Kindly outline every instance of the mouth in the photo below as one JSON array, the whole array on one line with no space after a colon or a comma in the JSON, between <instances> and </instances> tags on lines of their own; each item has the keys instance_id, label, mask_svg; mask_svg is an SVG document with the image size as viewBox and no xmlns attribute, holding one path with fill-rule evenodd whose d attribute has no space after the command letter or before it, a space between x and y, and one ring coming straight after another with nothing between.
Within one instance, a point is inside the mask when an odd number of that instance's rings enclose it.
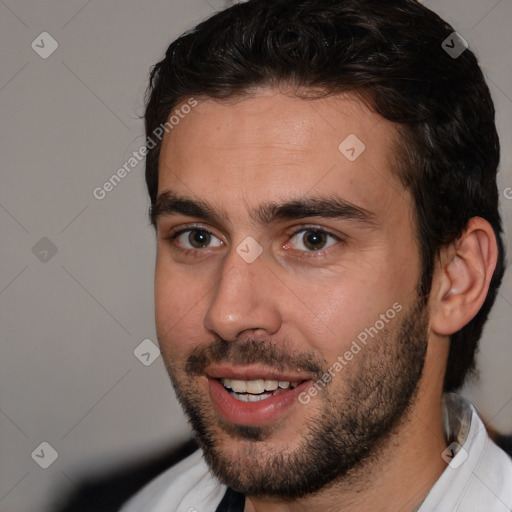
<instances>
[{"instance_id":1,"label":"mouth","mask_svg":"<svg viewBox=\"0 0 512 512\"><path fill-rule=\"evenodd\" d=\"M244 402L256 402L268 399L294 389L304 381L293 381L295 382L263 379L251 380L240 380L224 378L219 380L230 395L237 400Z\"/></svg>"},{"instance_id":2,"label":"mouth","mask_svg":"<svg viewBox=\"0 0 512 512\"><path fill-rule=\"evenodd\" d=\"M237 369L225 367L218 367L207 371L210 399L216 411L224 420L237 425L254 426L268 425L285 416L298 403L298 397L312 382L311 377L304 375L280 375L275 372L264 371L253 368Z\"/></svg>"}]
</instances>

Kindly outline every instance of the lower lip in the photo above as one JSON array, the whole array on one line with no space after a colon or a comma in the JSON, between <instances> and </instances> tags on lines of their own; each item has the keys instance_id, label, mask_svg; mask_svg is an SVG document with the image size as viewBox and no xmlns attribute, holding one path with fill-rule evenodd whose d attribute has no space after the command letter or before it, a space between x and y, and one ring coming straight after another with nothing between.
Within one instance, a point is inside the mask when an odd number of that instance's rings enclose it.
<instances>
[{"instance_id":1,"label":"lower lip","mask_svg":"<svg viewBox=\"0 0 512 512\"><path fill-rule=\"evenodd\" d=\"M301 392L308 387L311 381L304 381L295 388L257 402L243 402L233 397L217 379L208 378L210 397L218 413L226 420L234 424L249 426L260 426L269 424L276 420L296 402Z\"/></svg>"}]
</instances>

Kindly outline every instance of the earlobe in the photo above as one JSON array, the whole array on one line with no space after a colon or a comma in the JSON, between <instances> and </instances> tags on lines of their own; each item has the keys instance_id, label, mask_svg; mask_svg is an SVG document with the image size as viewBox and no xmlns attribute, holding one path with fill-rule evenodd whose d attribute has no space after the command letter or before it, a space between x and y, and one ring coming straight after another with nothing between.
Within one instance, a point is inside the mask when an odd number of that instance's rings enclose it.
<instances>
[{"instance_id":1,"label":"earlobe","mask_svg":"<svg viewBox=\"0 0 512 512\"><path fill-rule=\"evenodd\" d=\"M434 294L431 298L435 303L431 306L431 327L433 331L440 335L448 336L458 331L472 319L478 312L486 298L490 283L496 264L498 251L496 239L492 226L485 220L475 216L469 221L466 229L460 238L448 247L442 250L440 262L434 276L433 288Z\"/></svg>"}]
</instances>

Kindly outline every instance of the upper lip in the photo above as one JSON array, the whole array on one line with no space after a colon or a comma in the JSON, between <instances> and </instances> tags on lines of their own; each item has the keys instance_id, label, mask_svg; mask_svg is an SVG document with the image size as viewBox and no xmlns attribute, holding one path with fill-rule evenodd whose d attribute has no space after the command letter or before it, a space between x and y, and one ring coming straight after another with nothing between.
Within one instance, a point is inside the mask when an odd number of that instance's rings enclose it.
<instances>
[{"instance_id":1,"label":"upper lip","mask_svg":"<svg viewBox=\"0 0 512 512\"><path fill-rule=\"evenodd\" d=\"M205 373L207 377L215 379L220 379L224 378L238 380L272 380L292 382L299 382L311 379L311 376L299 371L294 372L289 370L282 372L278 370L266 368L259 366L250 366L238 367L225 364L211 365L206 368Z\"/></svg>"}]
</instances>

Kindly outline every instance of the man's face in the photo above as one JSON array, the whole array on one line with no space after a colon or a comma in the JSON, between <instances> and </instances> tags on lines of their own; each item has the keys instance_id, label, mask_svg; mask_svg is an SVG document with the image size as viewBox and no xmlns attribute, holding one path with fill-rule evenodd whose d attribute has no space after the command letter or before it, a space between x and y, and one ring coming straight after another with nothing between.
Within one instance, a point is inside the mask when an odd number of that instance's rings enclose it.
<instances>
[{"instance_id":1,"label":"man's face","mask_svg":"<svg viewBox=\"0 0 512 512\"><path fill-rule=\"evenodd\" d=\"M290 97L273 90L263 90L253 97L235 102L218 102L205 98L164 137L159 165L158 251L155 280L156 324L163 355L179 398L196 431L210 466L222 481L247 494L297 497L312 492L363 463L396 425L414 399L425 356L428 318L415 293L420 274L420 259L415 235L411 197L395 178L390 165L396 134L393 125L367 110L362 103L350 96L308 100Z\"/></svg>"}]
</instances>

